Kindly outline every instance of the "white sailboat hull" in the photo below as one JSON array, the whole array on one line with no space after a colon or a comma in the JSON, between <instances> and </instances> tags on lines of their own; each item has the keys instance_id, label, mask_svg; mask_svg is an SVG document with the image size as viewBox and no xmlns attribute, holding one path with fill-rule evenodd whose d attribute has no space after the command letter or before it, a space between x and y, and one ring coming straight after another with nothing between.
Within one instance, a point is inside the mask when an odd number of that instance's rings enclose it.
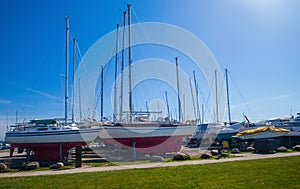
<instances>
[{"instance_id":1,"label":"white sailboat hull","mask_svg":"<svg viewBox=\"0 0 300 189\"><path fill-rule=\"evenodd\" d=\"M100 128L94 129L92 129L88 128L90 129L70 130L46 131L44 132L35 132L17 131L7 132L6 134L5 141L12 144L35 144L54 143L60 143L81 142L88 142L86 143L93 141L98 135L101 130Z\"/></svg>"}]
</instances>

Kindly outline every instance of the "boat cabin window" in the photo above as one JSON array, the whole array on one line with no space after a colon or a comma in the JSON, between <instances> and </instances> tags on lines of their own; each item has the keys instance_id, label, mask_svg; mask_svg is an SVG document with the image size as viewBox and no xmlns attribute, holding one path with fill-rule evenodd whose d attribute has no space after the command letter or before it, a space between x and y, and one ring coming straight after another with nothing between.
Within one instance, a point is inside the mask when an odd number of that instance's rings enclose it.
<instances>
[{"instance_id":1,"label":"boat cabin window","mask_svg":"<svg viewBox=\"0 0 300 189\"><path fill-rule=\"evenodd\" d=\"M38 127L37 130L40 131L48 130L48 127Z\"/></svg>"}]
</instances>

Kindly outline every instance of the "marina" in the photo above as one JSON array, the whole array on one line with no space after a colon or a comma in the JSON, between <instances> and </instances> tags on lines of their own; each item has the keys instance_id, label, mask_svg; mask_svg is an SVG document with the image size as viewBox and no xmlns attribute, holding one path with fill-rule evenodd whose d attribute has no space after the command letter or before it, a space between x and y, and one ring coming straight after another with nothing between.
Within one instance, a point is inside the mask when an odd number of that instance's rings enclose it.
<instances>
[{"instance_id":1,"label":"marina","mask_svg":"<svg viewBox=\"0 0 300 189\"><path fill-rule=\"evenodd\" d=\"M239 122L232 122L231 116L228 80L228 70L225 69L228 122L219 121L218 76L217 70L214 71L215 105L213 113L215 122L209 123L204 123L203 112L199 109L197 81L193 70L194 84L194 90L190 80L191 95L193 102L195 120L184 120L183 106L180 91L178 57L175 57L175 71L178 113L175 117L161 117L157 120L150 120L151 113L162 114L162 110L154 111L138 111L133 109L132 85L131 18L131 5L127 3L127 10L123 15L123 29L117 24L116 32L115 61L115 77L113 99L114 106L112 119L108 120L103 115L104 68L103 64L99 72L101 81L100 92L100 120L96 120L93 112L93 117L82 119L82 111L80 105L80 122L76 122L74 113L75 104L81 104L81 100L88 101L80 98L81 94L80 90L76 103L75 92L75 86L72 87L72 119L68 119L69 95L68 88L69 82L67 70L65 77L65 118L59 119L36 119L10 126L5 135L5 140L9 145L1 145L4 150L10 147L10 156L17 152L21 153L26 152L26 161L51 162L65 162L72 161L72 151L76 154L75 160L81 167L82 157L82 149L90 149L96 155L109 161L116 160L134 161L140 159L144 159L146 154L150 157L157 155L164 156L172 156L186 148L199 148L199 150L216 149L231 150L235 148L243 152L247 147L256 147L261 138L265 141L258 146L269 146L272 139L273 151L282 146L290 148L299 144L300 139L300 115L286 119L273 119L253 123L244 115L245 121ZM128 86L124 86L125 40L126 30L127 36L128 74ZM69 18L66 16L66 53L66 71L69 64ZM129 87L129 111L125 111L123 106L124 96L124 87ZM73 39L73 86L79 73L75 73L76 40ZM119 62L119 50L121 54L121 80L117 80L119 72L118 68ZM170 116L167 91L165 91L165 98L168 110L168 116ZM119 37L119 30L123 30L122 38ZM118 48L121 40L122 50ZM82 59L80 64L86 64ZM194 92L197 103L194 102Z\"/></svg>"},{"instance_id":2,"label":"marina","mask_svg":"<svg viewBox=\"0 0 300 189\"><path fill-rule=\"evenodd\" d=\"M280 1L263 3L259 1L219 2L142 1L130 0L126 2L55 2L0 2L1 45L0 104L0 186L6 188L281 188L299 188L300 127L299 81L299 24L300 2Z\"/></svg>"}]
</instances>

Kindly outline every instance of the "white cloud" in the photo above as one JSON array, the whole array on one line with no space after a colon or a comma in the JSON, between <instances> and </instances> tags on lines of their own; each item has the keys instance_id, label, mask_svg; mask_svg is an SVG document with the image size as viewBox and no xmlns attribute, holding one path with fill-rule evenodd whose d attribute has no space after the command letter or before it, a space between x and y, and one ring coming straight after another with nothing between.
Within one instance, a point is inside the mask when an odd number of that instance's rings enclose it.
<instances>
[{"instance_id":1,"label":"white cloud","mask_svg":"<svg viewBox=\"0 0 300 189\"><path fill-rule=\"evenodd\" d=\"M62 100L62 98L57 97L43 92L30 88L26 87L25 89L38 94L48 97L52 99L58 100Z\"/></svg>"},{"instance_id":2,"label":"white cloud","mask_svg":"<svg viewBox=\"0 0 300 189\"><path fill-rule=\"evenodd\" d=\"M10 81L7 82L10 83L10 84L20 88L22 88L26 90L30 91L34 93L42 95L52 99L62 101L63 99L56 96L51 95L41 91L34 89L29 87L21 86L18 84L14 82ZM1 98L0 100L0 105L1 103Z\"/></svg>"},{"instance_id":3,"label":"white cloud","mask_svg":"<svg viewBox=\"0 0 300 189\"><path fill-rule=\"evenodd\" d=\"M0 99L0 104L10 104L12 102L10 100L2 99Z\"/></svg>"}]
</instances>

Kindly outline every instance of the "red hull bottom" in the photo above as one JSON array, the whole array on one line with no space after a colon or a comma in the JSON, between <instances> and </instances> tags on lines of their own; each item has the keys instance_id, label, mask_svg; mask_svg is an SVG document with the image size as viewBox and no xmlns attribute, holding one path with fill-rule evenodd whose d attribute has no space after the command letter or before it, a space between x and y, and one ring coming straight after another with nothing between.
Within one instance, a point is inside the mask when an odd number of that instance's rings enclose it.
<instances>
[{"instance_id":1,"label":"red hull bottom","mask_svg":"<svg viewBox=\"0 0 300 189\"><path fill-rule=\"evenodd\" d=\"M104 141L105 142L116 145L122 145L128 147L135 148L136 152L143 154L167 153L172 153L181 151L182 141L182 136L165 136L163 137L159 137L139 138L124 138L112 139L114 138L108 139L103 139Z\"/></svg>"},{"instance_id":2,"label":"red hull bottom","mask_svg":"<svg viewBox=\"0 0 300 189\"><path fill-rule=\"evenodd\" d=\"M53 143L47 144L49 143L39 144L11 144L10 152L10 156L12 156L15 148L24 149L28 149L33 152L34 152L35 156L35 159L38 161L60 161L60 149L62 153L62 157L63 157L67 154L68 150L76 146L83 146L87 144L84 142L74 142L72 143Z\"/></svg>"}]
</instances>

